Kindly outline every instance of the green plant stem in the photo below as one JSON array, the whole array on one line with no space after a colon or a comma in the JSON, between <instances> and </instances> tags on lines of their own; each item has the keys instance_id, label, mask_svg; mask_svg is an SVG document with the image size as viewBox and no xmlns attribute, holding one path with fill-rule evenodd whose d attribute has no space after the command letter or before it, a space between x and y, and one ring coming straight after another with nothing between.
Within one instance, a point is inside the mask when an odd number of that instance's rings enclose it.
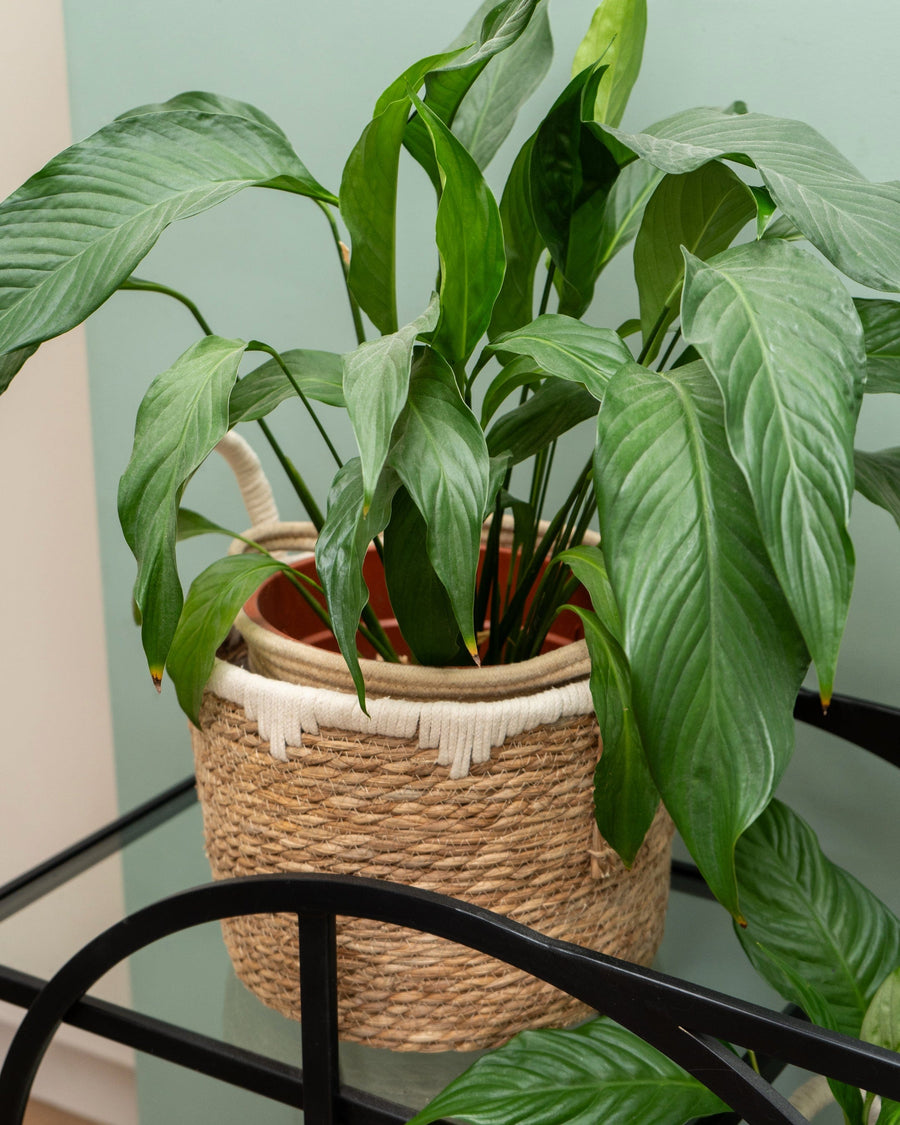
<instances>
[{"instance_id":1,"label":"green plant stem","mask_svg":"<svg viewBox=\"0 0 900 1125\"><path fill-rule=\"evenodd\" d=\"M331 229L332 235L337 251L345 287L350 307L357 343L362 344L366 338L360 308L352 292L349 282L349 266L345 256L344 245L341 240L336 220L329 206L322 201L316 200L318 205L325 215Z\"/></svg>"},{"instance_id":2,"label":"green plant stem","mask_svg":"<svg viewBox=\"0 0 900 1125\"><path fill-rule=\"evenodd\" d=\"M757 1074L761 1074L759 1063L755 1051L748 1049L747 1054L747 1058L752 1068Z\"/></svg>"},{"instance_id":3,"label":"green plant stem","mask_svg":"<svg viewBox=\"0 0 900 1125\"><path fill-rule=\"evenodd\" d=\"M682 334L680 326L673 335L672 339L667 348L657 368L658 371L662 371L666 366Z\"/></svg>"},{"instance_id":4,"label":"green plant stem","mask_svg":"<svg viewBox=\"0 0 900 1125\"><path fill-rule=\"evenodd\" d=\"M180 302L189 310L206 336L214 335L212 330L196 305L185 295L170 287L131 276L118 287L122 291L130 291L153 292L168 296Z\"/></svg>"},{"instance_id":5,"label":"green plant stem","mask_svg":"<svg viewBox=\"0 0 900 1125\"><path fill-rule=\"evenodd\" d=\"M543 315L546 313L556 271L556 264L551 260L547 268L547 272L540 302L538 315Z\"/></svg>"},{"instance_id":6,"label":"green plant stem","mask_svg":"<svg viewBox=\"0 0 900 1125\"><path fill-rule=\"evenodd\" d=\"M637 361L640 364L647 362L655 356L658 345L657 339L664 326L670 311L668 305L664 305L648 337L646 342L639 355Z\"/></svg>"},{"instance_id":7,"label":"green plant stem","mask_svg":"<svg viewBox=\"0 0 900 1125\"><path fill-rule=\"evenodd\" d=\"M316 530L320 532L324 523L324 517L307 485L293 464L284 453L264 419L260 418L258 423L268 442L289 479L296 493Z\"/></svg>"},{"instance_id":8,"label":"green plant stem","mask_svg":"<svg viewBox=\"0 0 900 1125\"><path fill-rule=\"evenodd\" d=\"M261 341L253 340L247 346L247 351L262 352L273 357L300 399L312 419L338 467L342 467L343 463L328 435L311 404L277 350Z\"/></svg>"}]
</instances>

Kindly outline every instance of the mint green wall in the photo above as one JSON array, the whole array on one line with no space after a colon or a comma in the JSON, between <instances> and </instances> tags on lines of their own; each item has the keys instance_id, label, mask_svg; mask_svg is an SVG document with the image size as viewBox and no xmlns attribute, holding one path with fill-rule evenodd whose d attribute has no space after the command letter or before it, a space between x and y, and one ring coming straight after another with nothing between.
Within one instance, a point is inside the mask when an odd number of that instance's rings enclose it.
<instances>
[{"instance_id":1,"label":"mint green wall","mask_svg":"<svg viewBox=\"0 0 900 1125\"><path fill-rule=\"evenodd\" d=\"M132 105L164 99L184 89L209 89L257 103L283 126L313 173L332 188L379 91L411 61L446 44L465 22L469 6L395 0L383 5L344 0L322 5L283 0L161 0L138 6L111 0L65 3L74 134L82 137ZM685 106L746 100L754 110L804 118L823 132L872 178L900 179L900 144L895 130L900 84L895 58L900 12L893 0L860 0L850 7L813 0L758 0L753 6L712 0L652 0L644 74L624 124L638 128ZM133 416L146 384L195 338L194 325L182 308L159 297L123 293L95 315L88 332L112 691L122 804L129 805L191 768L186 734L170 690L159 700L150 686L130 616L131 563L115 519L115 484L129 453ZM275 344L347 350L353 341L326 226L313 205L277 193L247 192L215 211L168 231L139 274L182 288L196 299L216 331ZM895 871L897 780L883 767L824 738L804 736L783 792L821 834L832 853L900 909ZM896 592L900 538L888 517L857 498L854 522L860 548L858 581L838 689L900 703ZM757 999L767 997L726 946L731 941L725 920L679 902L661 958L662 967ZM132 906L187 881L206 879L196 816L181 825L178 854L145 846L127 860L127 892ZM417 313L433 277L433 262L414 255L434 219L428 190L415 171L402 197L414 220L401 242L402 312ZM590 18L592 2L552 4L558 55L552 79L516 131L523 136L567 76L571 54ZM228 525L245 525L226 471L217 465L191 485L190 503ZM276 431L287 441L299 431L304 469L322 492L331 470L296 409L286 404L277 415ZM862 446L874 449L898 443L898 404L882 399L865 406ZM141 1063L143 1125L180 1118L155 1064ZM203 1005L181 980L164 1010L215 1031L222 1019L218 997ZM604 322L617 323L631 312L624 261L600 295ZM246 1120L248 1107L240 1097L205 1093L211 1121ZM149 960L135 969L138 1000L155 1005L163 989ZM193 962L192 981L219 981L225 968ZM196 567L208 556L207 546L191 544L187 556ZM283 515L294 515L290 495L280 492ZM700 923L701 939L687 933L692 921ZM273 1108L272 1122L291 1119Z\"/></svg>"}]
</instances>

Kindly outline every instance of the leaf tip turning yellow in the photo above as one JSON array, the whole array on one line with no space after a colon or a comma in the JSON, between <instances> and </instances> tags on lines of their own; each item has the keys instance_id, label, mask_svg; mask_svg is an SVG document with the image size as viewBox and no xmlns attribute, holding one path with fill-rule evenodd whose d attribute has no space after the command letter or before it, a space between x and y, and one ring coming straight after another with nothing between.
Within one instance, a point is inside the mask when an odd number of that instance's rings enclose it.
<instances>
[{"instance_id":1,"label":"leaf tip turning yellow","mask_svg":"<svg viewBox=\"0 0 900 1125\"><path fill-rule=\"evenodd\" d=\"M162 685L163 669L160 667L151 667L150 671L152 680L157 693L161 693Z\"/></svg>"}]
</instances>

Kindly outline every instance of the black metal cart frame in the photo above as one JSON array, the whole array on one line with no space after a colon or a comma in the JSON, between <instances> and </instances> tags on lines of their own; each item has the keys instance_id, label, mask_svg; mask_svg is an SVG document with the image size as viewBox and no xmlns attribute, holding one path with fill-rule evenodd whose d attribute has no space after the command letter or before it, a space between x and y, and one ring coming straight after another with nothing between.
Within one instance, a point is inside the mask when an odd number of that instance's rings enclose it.
<instances>
[{"instance_id":1,"label":"black metal cart frame","mask_svg":"<svg viewBox=\"0 0 900 1125\"><path fill-rule=\"evenodd\" d=\"M397 1125L413 1111L339 1083L335 919L337 914L390 922L435 934L500 959L571 994L641 1037L699 1079L734 1111L714 1119L764 1125L805 1120L770 1084L785 1064L792 1064L900 1101L900 1055L809 1025L797 1010L778 1013L538 933L491 912L437 894L361 878L318 875L285 875L234 879L185 891L142 909L104 932L78 952L48 983L0 965L0 998L28 1009L0 1073L0 1120L6 1125L20 1124L35 1074L59 1024L63 1021L288 1105L303 1108L309 1125ZM300 959L302 1069L85 995L92 985L115 964L160 938L196 925L240 914L290 912L299 919ZM179 812L196 799L192 777L185 780L0 889L0 921ZM800 693L795 717L827 730L900 767L900 710L847 697L836 697L825 717L813 692ZM709 894L694 867L673 863L673 888L695 894ZM747 1049L763 1059L760 1075L721 1041Z\"/></svg>"}]
</instances>

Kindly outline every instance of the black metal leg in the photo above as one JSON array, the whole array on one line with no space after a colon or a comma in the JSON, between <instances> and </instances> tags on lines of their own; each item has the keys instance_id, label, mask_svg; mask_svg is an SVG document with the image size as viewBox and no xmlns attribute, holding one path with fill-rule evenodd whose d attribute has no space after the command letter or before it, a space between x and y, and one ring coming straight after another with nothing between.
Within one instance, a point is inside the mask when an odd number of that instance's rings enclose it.
<instances>
[{"instance_id":1,"label":"black metal leg","mask_svg":"<svg viewBox=\"0 0 900 1125\"><path fill-rule=\"evenodd\" d=\"M335 1101L339 1092L336 927L334 914L310 911L299 915L301 1022L304 1118L307 1125L333 1125Z\"/></svg>"}]
</instances>

